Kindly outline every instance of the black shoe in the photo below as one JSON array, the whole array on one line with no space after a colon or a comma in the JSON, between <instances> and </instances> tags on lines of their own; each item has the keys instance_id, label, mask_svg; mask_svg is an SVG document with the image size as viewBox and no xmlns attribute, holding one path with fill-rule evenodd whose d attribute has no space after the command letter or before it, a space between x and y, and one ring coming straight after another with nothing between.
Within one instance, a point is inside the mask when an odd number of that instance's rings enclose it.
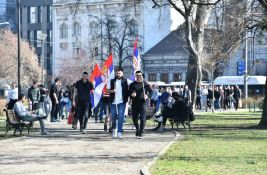
<instances>
[{"instance_id":1,"label":"black shoe","mask_svg":"<svg viewBox=\"0 0 267 175\"><path fill-rule=\"evenodd\" d=\"M111 128L109 128L109 133L113 133L113 129Z\"/></svg>"},{"instance_id":2,"label":"black shoe","mask_svg":"<svg viewBox=\"0 0 267 175\"><path fill-rule=\"evenodd\" d=\"M143 138L143 134L141 133L140 132L138 138L141 139Z\"/></svg>"},{"instance_id":3,"label":"black shoe","mask_svg":"<svg viewBox=\"0 0 267 175\"><path fill-rule=\"evenodd\" d=\"M136 130L136 134L135 134L137 138L139 136L139 132L140 131Z\"/></svg>"}]
</instances>

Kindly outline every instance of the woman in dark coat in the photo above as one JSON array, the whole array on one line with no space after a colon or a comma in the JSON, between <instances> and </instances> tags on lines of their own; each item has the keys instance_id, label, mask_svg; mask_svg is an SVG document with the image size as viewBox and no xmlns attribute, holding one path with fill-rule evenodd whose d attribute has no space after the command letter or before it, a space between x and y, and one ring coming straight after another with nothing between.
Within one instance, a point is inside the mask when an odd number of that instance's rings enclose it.
<instances>
[{"instance_id":1,"label":"woman in dark coat","mask_svg":"<svg viewBox=\"0 0 267 175\"><path fill-rule=\"evenodd\" d=\"M172 96L175 100L175 103L173 105L173 110L174 114L175 114L173 119L174 119L175 122L180 121L185 121L187 120L186 111L186 106L187 108L186 104L179 93L175 92L174 93L173 91Z\"/></svg>"}]
</instances>

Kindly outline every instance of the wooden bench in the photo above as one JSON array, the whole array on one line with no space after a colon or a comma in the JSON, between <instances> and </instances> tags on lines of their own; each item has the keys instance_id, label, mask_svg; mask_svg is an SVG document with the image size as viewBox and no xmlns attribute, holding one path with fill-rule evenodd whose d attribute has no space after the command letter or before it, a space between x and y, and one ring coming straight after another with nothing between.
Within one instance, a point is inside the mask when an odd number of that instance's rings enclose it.
<instances>
[{"instance_id":1,"label":"wooden bench","mask_svg":"<svg viewBox=\"0 0 267 175\"><path fill-rule=\"evenodd\" d=\"M30 132L30 128L31 128L33 124L32 122L22 121L18 118L14 111L15 110L4 110L6 114L6 131L5 135L7 135L8 131L13 128L14 128L14 135L13 133L14 137L17 131L20 131L20 137L22 134L22 132L25 127L26 127L28 131L28 136Z\"/></svg>"}]
</instances>

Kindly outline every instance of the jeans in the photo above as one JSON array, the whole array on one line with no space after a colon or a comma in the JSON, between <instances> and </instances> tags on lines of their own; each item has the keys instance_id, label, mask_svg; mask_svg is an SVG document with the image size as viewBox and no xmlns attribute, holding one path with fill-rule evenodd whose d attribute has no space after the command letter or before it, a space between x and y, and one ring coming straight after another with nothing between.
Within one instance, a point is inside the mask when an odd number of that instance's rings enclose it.
<instances>
[{"instance_id":1,"label":"jeans","mask_svg":"<svg viewBox=\"0 0 267 175\"><path fill-rule=\"evenodd\" d=\"M40 124L41 132L44 132L45 131L45 127L43 119L43 117L33 114L31 115L27 115L19 118L23 121L27 121L31 122L36 121L38 120Z\"/></svg>"},{"instance_id":2,"label":"jeans","mask_svg":"<svg viewBox=\"0 0 267 175\"><path fill-rule=\"evenodd\" d=\"M103 102L102 101L100 105L99 120L103 120L103 115L107 116L108 112L108 110L109 104Z\"/></svg>"},{"instance_id":3,"label":"jeans","mask_svg":"<svg viewBox=\"0 0 267 175\"><path fill-rule=\"evenodd\" d=\"M111 104L110 108L111 112L112 120L112 128L113 130L116 129L116 121L118 118L118 132L122 132L124 118L125 106L126 108L126 103L120 103L116 105L115 104Z\"/></svg>"}]
</instances>

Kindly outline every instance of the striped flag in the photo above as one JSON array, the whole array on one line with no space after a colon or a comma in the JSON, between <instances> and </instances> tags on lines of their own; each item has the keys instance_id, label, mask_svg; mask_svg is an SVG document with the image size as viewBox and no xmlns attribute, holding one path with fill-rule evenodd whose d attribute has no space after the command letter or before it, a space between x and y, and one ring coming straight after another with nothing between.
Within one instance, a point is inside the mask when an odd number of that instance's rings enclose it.
<instances>
[{"instance_id":1,"label":"striped flag","mask_svg":"<svg viewBox=\"0 0 267 175\"><path fill-rule=\"evenodd\" d=\"M91 78L90 76L90 81L91 81L94 87L94 91L93 95L91 92L91 103L93 107L96 107L99 102L101 98L103 89L105 85L105 84L102 79L102 73L100 68L98 64L96 64L92 73Z\"/></svg>"},{"instance_id":2,"label":"striped flag","mask_svg":"<svg viewBox=\"0 0 267 175\"><path fill-rule=\"evenodd\" d=\"M138 39L137 37L134 43L133 58L133 72L131 78L132 81L136 80L135 79L135 75L134 75L136 71L141 70L141 60L139 51L138 46Z\"/></svg>"},{"instance_id":3,"label":"striped flag","mask_svg":"<svg viewBox=\"0 0 267 175\"><path fill-rule=\"evenodd\" d=\"M133 64L134 72L140 70L141 70L141 60L139 51L138 46L138 39L137 37L134 43L133 59Z\"/></svg>"}]
</instances>

